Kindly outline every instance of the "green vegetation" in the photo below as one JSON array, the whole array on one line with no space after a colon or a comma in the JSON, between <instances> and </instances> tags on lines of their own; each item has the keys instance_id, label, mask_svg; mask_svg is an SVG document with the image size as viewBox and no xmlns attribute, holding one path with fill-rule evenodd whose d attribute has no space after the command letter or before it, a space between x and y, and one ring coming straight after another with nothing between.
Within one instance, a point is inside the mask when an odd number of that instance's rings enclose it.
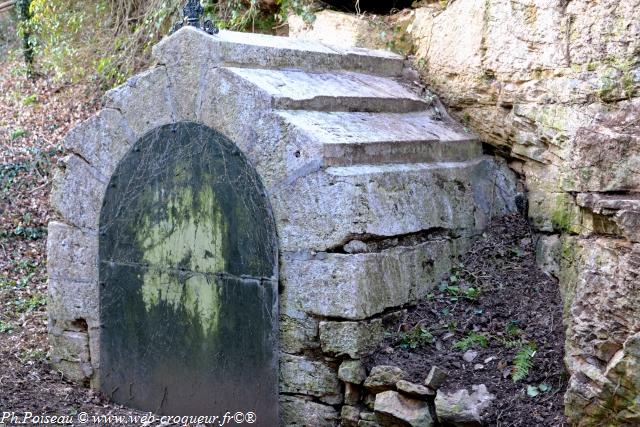
<instances>
[{"instance_id":1,"label":"green vegetation","mask_svg":"<svg viewBox=\"0 0 640 427\"><path fill-rule=\"evenodd\" d=\"M447 294L452 301L456 301L461 298L467 299L473 301L477 300L480 295L480 288L471 286L451 285L444 281L440 283L439 289L440 291ZM454 272L449 278L449 282L454 283L458 283L458 277Z\"/></svg>"},{"instance_id":2,"label":"green vegetation","mask_svg":"<svg viewBox=\"0 0 640 427\"><path fill-rule=\"evenodd\" d=\"M523 345L514 358L513 362L512 373L512 378L515 383L527 377L532 366L532 361L537 349L536 343L531 342Z\"/></svg>"},{"instance_id":3,"label":"green vegetation","mask_svg":"<svg viewBox=\"0 0 640 427\"><path fill-rule=\"evenodd\" d=\"M419 324L415 326L409 331L401 333L400 346L405 349L409 349L413 350L420 347L430 344L434 343L434 338L430 331L426 327Z\"/></svg>"},{"instance_id":4,"label":"green vegetation","mask_svg":"<svg viewBox=\"0 0 640 427\"><path fill-rule=\"evenodd\" d=\"M454 348L462 351L466 351L471 348L477 345L484 348L488 347L488 338L483 334L475 332L470 332L467 336L455 342Z\"/></svg>"},{"instance_id":5,"label":"green vegetation","mask_svg":"<svg viewBox=\"0 0 640 427\"><path fill-rule=\"evenodd\" d=\"M19 138L23 137L27 134L26 130L22 129L16 129L12 131L10 135L10 139L13 141Z\"/></svg>"},{"instance_id":6,"label":"green vegetation","mask_svg":"<svg viewBox=\"0 0 640 427\"><path fill-rule=\"evenodd\" d=\"M0 322L0 333L7 333L13 330L13 326L11 324L1 321Z\"/></svg>"},{"instance_id":7,"label":"green vegetation","mask_svg":"<svg viewBox=\"0 0 640 427\"><path fill-rule=\"evenodd\" d=\"M24 40L25 59L40 72L53 74L57 79L69 82L83 81L97 83L105 89L121 83L129 76L149 64L152 46L169 33L174 24L181 19L184 0L100 0L88 2L81 0L20 0L29 4L21 18L19 30ZM205 17L213 20L218 27L226 29L272 33L285 22L289 13L299 14L308 22L314 18L311 0L277 0L271 4L254 0L226 0L222 1L204 0Z\"/></svg>"}]
</instances>

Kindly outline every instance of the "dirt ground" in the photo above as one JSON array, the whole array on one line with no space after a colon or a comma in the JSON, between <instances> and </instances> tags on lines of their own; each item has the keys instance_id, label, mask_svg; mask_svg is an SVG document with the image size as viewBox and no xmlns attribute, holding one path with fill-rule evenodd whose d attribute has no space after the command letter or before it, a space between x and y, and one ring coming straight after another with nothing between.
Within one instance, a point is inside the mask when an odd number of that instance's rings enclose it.
<instances>
[{"instance_id":1,"label":"dirt ground","mask_svg":"<svg viewBox=\"0 0 640 427\"><path fill-rule=\"evenodd\" d=\"M390 336L373 356L367 361L369 367L376 365L395 365L405 370L413 381L422 383L432 365L436 365L448 371L449 377L442 390L453 391L483 383L496 398L485 417L489 426L553 427L566 425L563 413L563 395L568 381L563 362L564 335L562 321L562 305L557 283L536 268L533 242L527 222L518 215L512 215L495 221L469 252L462 264L415 308L409 311L408 317L391 332ZM465 352L476 352L475 358L469 362L462 359ZM514 359L519 352L518 363Z\"/></svg>"}]
</instances>

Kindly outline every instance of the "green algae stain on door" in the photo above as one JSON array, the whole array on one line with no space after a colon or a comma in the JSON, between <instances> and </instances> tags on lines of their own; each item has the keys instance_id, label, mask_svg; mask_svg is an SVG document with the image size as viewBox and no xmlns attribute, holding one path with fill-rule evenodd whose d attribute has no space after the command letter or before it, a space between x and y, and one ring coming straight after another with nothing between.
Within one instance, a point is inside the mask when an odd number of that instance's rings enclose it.
<instances>
[{"instance_id":1,"label":"green algae stain on door","mask_svg":"<svg viewBox=\"0 0 640 427\"><path fill-rule=\"evenodd\" d=\"M164 414L187 415L221 415L228 411L255 412L258 425L277 425L277 244L275 227L268 201L257 173L234 144L218 132L200 124L183 122L161 127L143 136L119 165L109 183L101 213L99 245L100 303L100 389L115 401L133 407Z\"/></svg>"}]
</instances>

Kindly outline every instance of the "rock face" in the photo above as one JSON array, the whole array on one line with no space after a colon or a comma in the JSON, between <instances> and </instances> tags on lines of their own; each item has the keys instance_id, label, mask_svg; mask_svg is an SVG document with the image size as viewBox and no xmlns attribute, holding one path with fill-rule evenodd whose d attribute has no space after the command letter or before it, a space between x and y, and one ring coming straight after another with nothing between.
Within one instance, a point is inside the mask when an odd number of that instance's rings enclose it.
<instances>
[{"instance_id":1,"label":"rock face","mask_svg":"<svg viewBox=\"0 0 640 427\"><path fill-rule=\"evenodd\" d=\"M566 397L567 413L573 424L587 426L637 424L639 406L628 396L640 393L639 387L626 381L635 374L621 370L636 363L628 345L640 330L637 320L637 281L640 210L640 177L638 173L640 161L640 4L639 0L563 1L454 0L443 5L431 5L411 11L412 21L402 34L412 39L416 65L425 81L461 121L510 160L510 166L520 175L528 197L528 217L539 233L538 257L544 269L558 278L564 297L567 331L566 363L572 377ZM628 384L629 389L613 388L609 384ZM365 47L369 42L355 37L356 42ZM363 24L358 22L353 31L357 34ZM398 18L406 23L406 13Z\"/></svg>"},{"instance_id":2,"label":"rock face","mask_svg":"<svg viewBox=\"0 0 640 427\"><path fill-rule=\"evenodd\" d=\"M222 31L214 37L190 27L181 29L155 46L154 52L158 65L105 94L105 109L70 133L66 142L70 153L57 172L51 200L57 215L49 234L50 324L53 363L72 378L100 387L101 320L98 246L102 235L98 228L106 190L113 188L114 171L142 136L167 125L186 121L212 128L226 136L256 170L271 206L278 236L279 270L273 274L279 278L280 354L280 416L282 425L335 426L342 414L346 423L372 425L374 419L356 419L354 408L373 403L361 384L365 375L356 363L382 338L383 325L401 315L404 306L425 296L492 218L515 210L516 178L503 161L484 154L479 139L436 107L437 103L403 79L404 59L394 53L327 45L311 41ZM402 378L389 378L391 389ZM275 306L264 311L276 313Z\"/></svg>"}]
</instances>

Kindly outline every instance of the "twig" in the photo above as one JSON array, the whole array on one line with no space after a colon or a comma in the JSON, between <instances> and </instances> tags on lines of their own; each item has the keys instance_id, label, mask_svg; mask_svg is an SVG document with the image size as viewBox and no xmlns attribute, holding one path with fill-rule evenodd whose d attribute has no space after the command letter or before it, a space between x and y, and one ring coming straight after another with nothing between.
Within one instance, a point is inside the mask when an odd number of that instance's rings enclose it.
<instances>
[{"instance_id":1,"label":"twig","mask_svg":"<svg viewBox=\"0 0 640 427\"><path fill-rule=\"evenodd\" d=\"M49 180L48 179L45 183L28 191L28 194L31 194L45 187L49 184Z\"/></svg>"}]
</instances>

